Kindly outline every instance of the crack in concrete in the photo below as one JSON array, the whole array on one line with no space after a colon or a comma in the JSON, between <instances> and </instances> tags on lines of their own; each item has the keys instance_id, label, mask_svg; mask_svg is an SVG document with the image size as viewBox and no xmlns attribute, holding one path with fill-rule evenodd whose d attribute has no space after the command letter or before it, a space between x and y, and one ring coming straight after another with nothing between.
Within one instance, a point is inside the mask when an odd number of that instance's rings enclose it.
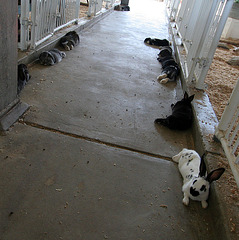
<instances>
[{"instance_id":1,"label":"crack in concrete","mask_svg":"<svg viewBox=\"0 0 239 240\"><path fill-rule=\"evenodd\" d=\"M71 133L56 129L48 127L35 123L27 121L21 120L18 121L18 122L25 125L40 129L63 135L91 142L107 146L108 147L110 147L128 151L144 155L151 157L158 158L164 160L171 161L173 160L169 157L161 155L148 152L129 147L116 144L109 142L103 141L99 139L89 137L81 135Z\"/></svg>"}]
</instances>

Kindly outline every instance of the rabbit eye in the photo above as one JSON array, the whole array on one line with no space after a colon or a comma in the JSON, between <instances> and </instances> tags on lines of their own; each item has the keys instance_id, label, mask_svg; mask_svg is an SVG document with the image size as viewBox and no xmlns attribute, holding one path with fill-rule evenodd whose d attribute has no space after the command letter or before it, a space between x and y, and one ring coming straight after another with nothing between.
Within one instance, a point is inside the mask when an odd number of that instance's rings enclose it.
<instances>
[{"instance_id":1,"label":"rabbit eye","mask_svg":"<svg viewBox=\"0 0 239 240\"><path fill-rule=\"evenodd\" d=\"M203 185L202 186L200 189L200 191L206 191L206 187L207 186Z\"/></svg>"}]
</instances>

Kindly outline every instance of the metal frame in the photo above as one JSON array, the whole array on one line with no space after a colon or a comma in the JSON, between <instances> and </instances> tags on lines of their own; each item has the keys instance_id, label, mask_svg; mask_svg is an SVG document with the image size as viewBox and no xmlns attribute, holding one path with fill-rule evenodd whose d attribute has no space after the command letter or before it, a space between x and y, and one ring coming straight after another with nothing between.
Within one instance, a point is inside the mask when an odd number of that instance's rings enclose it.
<instances>
[{"instance_id":1,"label":"metal frame","mask_svg":"<svg viewBox=\"0 0 239 240\"><path fill-rule=\"evenodd\" d=\"M239 123L239 94L238 96L239 88L239 78L233 91L228 104L224 111L220 121L216 129L215 134L217 138L221 143L230 165L236 181L238 186L239 186Z\"/></svg>"},{"instance_id":2,"label":"metal frame","mask_svg":"<svg viewBox=\"0 0 239 240\"><path fill-rule=\"evenodd\" d=\"M171 11L169 16L174 18L177 32L181 39L186 52L185 77L186 81L195 83L195 87L198 89L205 89L204 82L205 78L211 63L228 16L232 7L234 0L182 0L180 4L174 0L167 0L166 4L170 7ZM177 10L173 9L175 5L179 8Z\"/></svg>"}]
</instances>

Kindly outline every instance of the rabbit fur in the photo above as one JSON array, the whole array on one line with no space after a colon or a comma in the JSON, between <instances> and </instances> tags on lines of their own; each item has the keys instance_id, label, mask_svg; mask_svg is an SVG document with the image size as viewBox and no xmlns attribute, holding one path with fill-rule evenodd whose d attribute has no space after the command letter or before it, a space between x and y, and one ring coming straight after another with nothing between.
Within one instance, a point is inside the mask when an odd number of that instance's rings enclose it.
<instances>
[{"instance_id":1,"label":"rabbit fur","mask_svg":"<svg viewBox=\"0 0 239 240\"><path fill-rule=\"evenodd\" d=\"M30 79L31 77L28 70L27 66L24 64L19 64L18 67L18 80L17 93L19 94L21 91L25 86Z\"/></svg>"},{"instance_id":2,"label":"rabbit fur","mask_svg":"<svg viewBox=\"0 0 239 240\"><path fill-rule=\"evenodd\" d=\"M184 148L181 152L174 156L172 158L174 162L178 163L178 167L181 174L183 178L183 183L182 192L184 193L183 202L186 206L189 205L189 199L200 201L203 208L207 208L208 204L207 201L209 194L210 184L214 181L219 179L225 170L224 168L219 168L212 171L208 174L206 172L206 166L202 156L202 160L199 155L196 151Z\"/></svg>"},{"instance_id":3,"label":"rabbit fur","mask_svg":"<svg viewBox=\"0 0 239 240\"><path fill-rule=\"evenodd\" d=\"M160 75L157 78L157 80L164 84L165 83L166 83L169 81L176 81L177 78L180 72L180 70L179 66L175 60L172 54L172 48L171 48L167 46L162 48L159 53L158 56L157 60L161 63L162 67L162 71Z\"/></svg>"},{"instance_id":4,"label":"rabbit fur","mask_svg":"<svg viewBox=\"0 0 239 240\"><path fill-rule=\"evenodd\" d=\"M63 48L67 51L69 51L73 49L75 47L80 43L80 39L78 33L77 35L76 31L71 31L69 32L65 35L65 36L60 39L60 43Z\"/></svg>"},{"instance_id":5,"label":"rabbit fur","mask_svg":"<svg viewBox=\"0 0 239 240\"><path fill-rule=\"evenodd\" d=\"M63 58L67 56L66 55L64 52L60 51L57 49L53 49L48 51L44 51L40 54L39 58L40 64L45 65L51 66L62 61Z\"/></svg>"},{"instance_id":6,"label":"rabbit fur","mask_svg":"<svg viewBox=\"0 0 239 240\"><path fill-rule=\"evenodd\" d=\"M144 40L144 44L145 42L146 44L160 47L163 46L169 46L170 44L170 42L166 39L149 38L147 38Z\"/></svg>"},{"instance_id":7,"label":"rabbit fur","mask_svg":"<svg viewBox=\"0 0 239 240\"><path fill-rule=\"evenodd\" d=\"M187 92L184 93L184 98L174 104L171 104L172 114L166 118L158 118L154 120L155 124L160 124L174 130L185 130L191 127L193 120L193 113L192 109L191 102L194 98L194 95L193 95L189 97Z\"/></svg>"}]
</instances>

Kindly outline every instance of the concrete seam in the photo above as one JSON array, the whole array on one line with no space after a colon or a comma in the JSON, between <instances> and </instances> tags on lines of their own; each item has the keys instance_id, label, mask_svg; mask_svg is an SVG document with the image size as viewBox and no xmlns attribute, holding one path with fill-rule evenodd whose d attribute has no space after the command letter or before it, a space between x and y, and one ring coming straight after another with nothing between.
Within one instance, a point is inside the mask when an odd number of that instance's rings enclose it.
<instances>
[{"instance_id":1,"label":"concrete seam","mask_svg":"<svg viewBox=\"0 0 239 240\"><path fill-rule=\"evenodd\" d=\"M98 139L85 136L67 132L60 130L48 127L35 123L19 119L19 123L36 128L59 134L75 138L84 140L90 142L99 144L104 145L108 147L124 150L140 154L145 155L151 157L157 158L169 161L171 161L173 160L169 157L144 151L128 147L122 145L116 144Z\"/></svg>"}]
</instances>

